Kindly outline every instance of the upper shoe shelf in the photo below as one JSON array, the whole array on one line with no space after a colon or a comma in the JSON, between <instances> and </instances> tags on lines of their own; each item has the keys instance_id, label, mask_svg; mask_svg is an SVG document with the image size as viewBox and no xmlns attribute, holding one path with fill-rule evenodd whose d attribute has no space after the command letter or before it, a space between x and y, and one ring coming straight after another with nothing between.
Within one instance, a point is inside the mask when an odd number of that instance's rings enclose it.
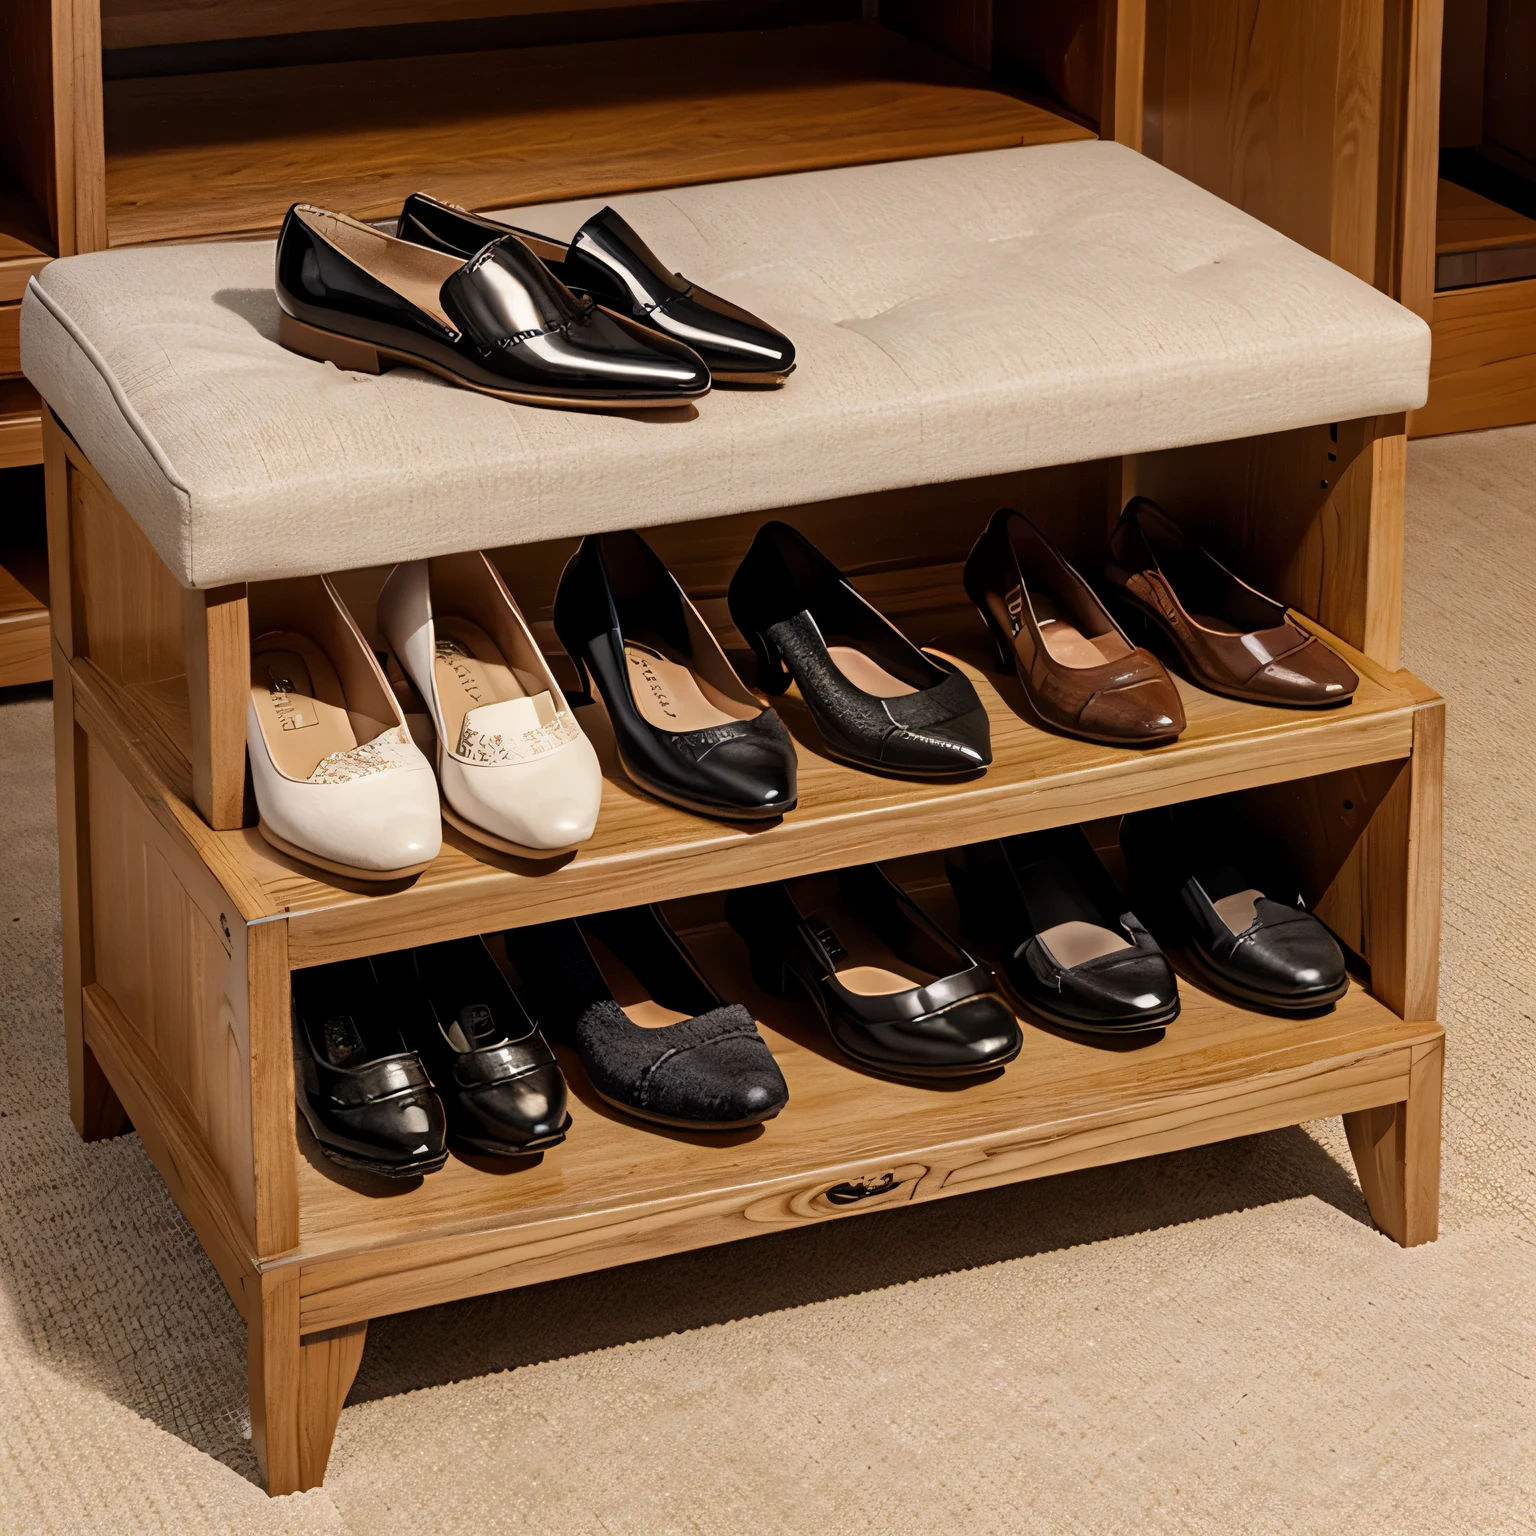
<instances>
[{"instance_id":1,"label":"upper shoe shelf","mask_svg":"<svg viewBox=\"0 0 1536 1536\"><path fill-rule=\"evenodd\" d=\"M648 419L513 406L401 369L378 377L338 372L278 346L270 242L248 242L96 253L53 263L23 303L23 360L27 373L183 586L210 587L617 528L650 526L1275 432L1405 410L1425 398L1429 330L1393 301L1210 194L1124 147L1094 140L900 161L639 193L612 201L670 265L776 324L796 341L800 368L781 391L717 391L692 409ZM519 223L568 237L594 201L520 208Z\"/></svg>"}]
</instances>

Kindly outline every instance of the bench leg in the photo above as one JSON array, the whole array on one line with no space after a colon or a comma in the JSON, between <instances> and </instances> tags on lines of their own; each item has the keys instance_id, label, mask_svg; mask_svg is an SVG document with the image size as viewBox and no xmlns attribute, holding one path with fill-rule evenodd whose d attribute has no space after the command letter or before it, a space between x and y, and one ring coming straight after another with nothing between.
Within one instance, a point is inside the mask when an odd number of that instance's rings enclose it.
<instances>
[{"instance_id":1,"label":"bench leg","mask_svg":"<svg viewBox=\"0 0 1536 1536\"><path fill-rule=\"evenodd\" d=\"M1408 1099L1399 1103L1346 1114L1343 1118L1358 1177L1374 1222L1383 1232L1405 1248L1436 1240L1438 1229L1442 1087L1444 1048L1443 1040L1414 1047Z\"/></svg>"},{"instance_id":2,"label":"bench leg","mask_svg":"<svg viewBox=\"0 0 1536 1536\"><path fill-rule=\"evenodd\" d=\"M299 1334L298 1276L295 1269L262 1275L260 1308L249 1324L248 1373L252 1437L268 1493L274 1496L312 1489L322 1484L341 1409L359 1367L366 1336L366 1322L303 1336Z\"/></svg>"}]
</instances>

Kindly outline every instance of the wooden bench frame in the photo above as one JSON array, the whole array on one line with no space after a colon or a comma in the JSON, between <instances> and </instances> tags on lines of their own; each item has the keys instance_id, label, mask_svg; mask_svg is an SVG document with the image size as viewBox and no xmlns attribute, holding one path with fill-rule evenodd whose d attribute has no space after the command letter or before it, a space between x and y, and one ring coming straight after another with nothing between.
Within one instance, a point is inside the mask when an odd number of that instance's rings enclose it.
<instances>
[{"instance_id":1,"label":"wooden bench frame","mask_svg":"<svg viewBox=\"0 0 1536 1536\"><path fill-rule=\"evenodd\" d=\"M450 838L438 863L406 889L370 892L320 880L271 851L248 825L243 738L248 649L245 588L183 592L73 441L45 414L67 1035L72 1115L87 1140L135 1128L249 1326L252 1434L273 1494L318 1485L370 1317L749 1235L1342 1114L1372 1217L1399 1244L1436 1235L1442 1035L1436 1015L1443 706L1398 666L1403 463L1402 418L1343 423L1278 436L790 510L841 561L878 538L882 564L864 583L892 612L910 612L954 574L955 540L999 502L1021 497L1086 561L1130 490L1147 489L1244 555L1249 569L1328 628L1365 679L1355 705L1318 717L1190 696L1191 730L1178 746L1140 755L1065 741L1021 723L996 679L985 680L999 762L975 784L938 789L877 779L824 761L802 740L802 806L778 828L748 835L656 805L614 780L595 842L559 871L538 875ZM939 1096L862 1076L822 1052L814 1035L766 1005L760 1012L791 1084L792 1106L755 1141L655 1136L582 1098L569 1140L530 1172L499 1176L459 1162L393 1198L365 1198L305 1144L295 1114L287 993L293 967L641 900L680 900L715 954L709 894L755 878L921 854L965 837L1082 821L1213 793L1235 793L1292 834L1301 882L1358 959L1362 984L1321 1021L1270 1020L1186 990L1185 1015L1157 1047L1112 1057L1040 1030L1026 1030L1029 1064L964 1093ZM723 581L760 516L656 529L656 543L721 628ZM565 545L497 552L537 626ZM378 572L338 578L366 631ZM818 1106L797 1131L796 1100Z\"/></svg>"}]
</instances>

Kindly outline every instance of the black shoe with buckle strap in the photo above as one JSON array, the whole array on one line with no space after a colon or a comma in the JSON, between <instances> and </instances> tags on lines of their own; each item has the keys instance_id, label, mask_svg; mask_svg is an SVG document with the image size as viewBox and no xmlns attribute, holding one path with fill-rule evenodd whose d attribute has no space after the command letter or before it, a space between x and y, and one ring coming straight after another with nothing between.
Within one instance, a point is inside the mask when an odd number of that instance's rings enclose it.
<instances>
[{"instance_id":1,"label":"black shoe with buckle strap","mask_svg":"<svg viewBox=\"0 0 1536 1536\"><path fill-rule=\"evenodd\" d=\"M465 259L510 230L518 236L567 288L657 333L687 345L705 361L716 383L778 385L795 368L795 350L788 338L747 311L668 270L616 210L606 207L587 220L569 243L481 216L418 192L406 199L397 227L398 237Z\"/></svg>"},{"instance_id":2,"label":"black shoe with buckle strap","mask_svg":"<svg viewBox=\"0 0 1536 1536\"><path fill-rule=\"evenodd\" d=\"M484 242L467 260L404 241L344 215L301 204L289 209L278 240L275 285L280 308L279 339L289 350L350 370L376 373L398 364L419 367L467 388L519 403L595 409L661 408L682 405L709 391L709 369L689 346L572 294L514 233Z\"/></svg>"},{"instance_id":3,"label":"black shoe with buckle strap","mask_svg":"<svg viewBox=\"0 0 1536 1536\"><path fill-rule=\"evenodd\" d=\"M905 1078L948 1078L987 1072L1013 1060L1022 1046L1022 1032L1014 1013L999 994L992 970L965 951L875 864L819 876L731 891L726 902L727 922L748 945L754 981L772 996L802 992L820 1016L837 1047L858 1064L883 1075Z\"/></svg>"}]
</instances>

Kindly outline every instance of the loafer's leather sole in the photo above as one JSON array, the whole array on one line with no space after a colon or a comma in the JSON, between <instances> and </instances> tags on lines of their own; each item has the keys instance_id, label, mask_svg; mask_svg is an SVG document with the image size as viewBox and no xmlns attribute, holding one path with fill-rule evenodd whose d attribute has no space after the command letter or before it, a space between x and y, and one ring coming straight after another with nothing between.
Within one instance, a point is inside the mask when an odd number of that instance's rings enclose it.
<instances>
[{"instance_id":1,"label":"loafer's leather sole","mask_svg":"<svg viewBox=\"0 0 1536 1536\"><path fill-rule=\"evenodd\" d=\"M714 383L766 387L777 387L782 385L795 370L793 366L779 373L723 373L711 369L711 377Z\"/></svg>"},{"instance_id":2,"label":"loafer's leather sole","mask_svg":"<svg viewBox=\"0 0 1536 1536\"><path fill-rule=\"evenodd\" d=\"M511 1160L538 1155L564 1142L570 1129L571 1120L568 1116L566 1124L559 1132L544 1138L518 1146L486 1139L463 1136L449 1136L449 1147L477 1155L501 1158Z\"/></svg>"},{"instance_id":3,"label":"loafer's leather sole","mask_svg":"<svg viewBox=\"0 0 1536 1536\"><path fill-rule=\"evenodd\" d=\"M393 882L413 877L428 868L431 860L388 871L359 868L328 859L290 843L271 830L264 820L258 820L258 831L264 840L280 852L297 861L347 878L375 882Z\"/></svg>"},{"instance_id":4,"label":"loafer's leather sole","mask_svg":"<svg viewBox=\"0 0 1536 1536\"><path fill-rule=\"evenodd\" d=\"M286 349L316 361L329 362L346 371L379 374L394 366L409 366L424 370L463 388L514 403L570 409L605 411L674 408L700 398L708 391L662 397L638 397L619 400L595 400L589 397L556 395L491 389L470 381L432 361L406 351L388 348L315 327L282 312L279 323L279 341Z\"/></svg>"},{"instance_id":5,"label":"loafer's leather sole","mask_svg":"<svg viewBox=\"0 0 1536 1536\"><path fill-rule=\"evenodd\" d=\"M525 859L548 860L564 856L575 851L582 844L576 843L553 848L533 848L500 838L494 834L469 822L452 810L444 798L440 803L440 810L444 820L465 836L495 850Z\"/></svg>"}]
</instances>

